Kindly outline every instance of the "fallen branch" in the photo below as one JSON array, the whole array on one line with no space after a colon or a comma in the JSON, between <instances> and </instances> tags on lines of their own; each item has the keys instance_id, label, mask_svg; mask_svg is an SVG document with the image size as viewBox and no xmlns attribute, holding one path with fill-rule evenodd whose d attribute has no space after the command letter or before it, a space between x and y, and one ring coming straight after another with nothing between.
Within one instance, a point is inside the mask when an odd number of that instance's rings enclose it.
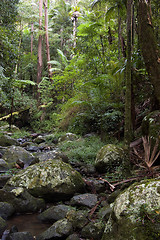
<instances>
[{"instance_id":1,"label":"fallen branch","mask_svg":"<svg viewBox=\"0 0 160 240\"><path fill-rule=\"evenodd\" d=\"M111 184L105 179L99 178L99 180L101 180L105 182L109 185L111 191L113 192L115 188L115 186Z\"/></svg>"},{"instance_id":2,"label":"fallen branch","mask_svg":"<svg viewBox=\"0 0 160 240\"><path fill-rule=\"evenodd\" d=\"M89 213L89 217L91 217L94 213L99 205L100 205L101 201L102 200L98 201L96 205L91 209Z\"/></svg>"}]
</instances>

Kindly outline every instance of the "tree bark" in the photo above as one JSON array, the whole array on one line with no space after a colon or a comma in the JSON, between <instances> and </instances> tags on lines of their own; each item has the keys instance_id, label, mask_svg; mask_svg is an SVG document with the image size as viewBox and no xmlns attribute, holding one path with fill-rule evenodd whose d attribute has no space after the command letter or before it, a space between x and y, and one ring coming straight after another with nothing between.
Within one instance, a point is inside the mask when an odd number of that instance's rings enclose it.
<instances>
[{"instance_id":1,"label":"tree bark","mask_svg":"<svg viewBox=\"0 0 160 240\"><path fill-rule=\"evenodd\" d=\"M42 36L40 32L38 42L38 59L37 74L37 86L40 82L42 77ZM43 0L39 0L39 29L41 32L42 28L42 14ZM39 101L39 93L37 93L37 98Z\"/></svg>"},{"instance_id":2,"label":"tree bark","mask_svg":"<svg viewBox=\"0 0 160 240\"><path fill-rule=\"evenodd\" d=\"M53 77L52 76L50 69L51 69L51 64L49 63L50 59L50 52L49 43L48 28L48 6L47 8L48 4L48 0L45 0L44 4L45 12L45 30L46 46L47 62L48 70L49 78Z\"/></svg>"},{"instance_id":3,"label":"tree bark","mask_svg":"<svg viewBox=\"0 0 160 240\"><path fill-rule=\"evenodd\" d=\"M132 134L132 129L131 110L131 70L132 66L131 61L131 57L132 49L131 51L132 43L132 0L128 0L127 3L127 56L126 75L126 86L125 105L125 130L124 135L126 144L129 146L131 140Z\"/></svg>"},{"instance_id":4,"label":"tree bark","mask_svg":"<svg viewBox=\"0 0 160 240\"><path fill-rule=\"evenodd\" d=\"M33 50L33 37L34 27L34 23L32 21L31 26L31 56L32 58Z\"/></svg>"},{"instance_id":5,"label":"tree bark","mask_svg":"<svg viewBox=\"0 0 160 240\"><path fill-rule=\"evenodd\" d=\"M154 32L154 29L152 25L150 2L150 1L143 0L139 0L138 9L138 14L139 32L139 36L140 46L142 54L149 77L150 80L154 88L155 96L159 103L159 107L160 105L160 51L159 51Z\"/></svg>"}]
</instances>

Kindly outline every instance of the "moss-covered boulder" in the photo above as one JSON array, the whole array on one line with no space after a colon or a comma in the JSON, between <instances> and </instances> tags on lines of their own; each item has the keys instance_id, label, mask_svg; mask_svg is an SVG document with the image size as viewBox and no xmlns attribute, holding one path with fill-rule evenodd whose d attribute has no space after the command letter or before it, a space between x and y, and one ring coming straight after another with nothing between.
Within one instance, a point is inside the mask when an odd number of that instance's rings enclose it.
<instances>
[{"instance_id":1,"label":"moss-covered boulder","mask_svg":"<svg viewBox=\"0 0 160 240\"><path fill-rule=\"evenodd\" d=\"M71 133L67 133L65 134L58 139L58 142L69 141L74 141L78 139L78 136L75 134Z\"/></svg>"},{"instance_id":2,"label":"moss-covered boulder","mask_svg":"<svg viewBox=\"0 0 160 240\"><path fill-rule=\"evenodd\" d=\"M7 146L13 146L11 145L19 146L20 145L18 141L15 139L14 139L7 135L0 135L0 146L6 147Z\"/></svg>"},{"instance_id":3,"label":"moss-covered boulder","mask_svg":"<svg viewBox=\"0 0 160 240\"><path fill-rule=\"evenodd\" d=\"M86 239L92 239L97 240L101 239L101 238L103 234L104 229L104 225L103 221L98 221L100 220L93 222L91 222L85 226L84 227L81 232L81 236Z\"/></svg>"},{"instance_id":4,"label":"moss-covered boulder","mask_svg":"<svg viewBox=\"0 0 160 240\"><path fill-rule=\"evenodd\" d=\"M4 156L3 154L3 158L7 163L9 168L11 168L15 166L15 163L20 161L23 162L25 167L31 164L35 159L35 157L30 153L21 147L19 146L10 146L12 147L8 147L5 151Z\"/></svg>"},{"instance_id":5,"label":"moss-covered boulder","mask_svg":"<svg viewBox=\"0 0 160 240\"><path fill-rule=\"evenodd\" d=\"M6 202L12 205L14 209L15 212L21 213L25 213L36 212L45 208L45 203L43 199L33 197L32 195L27 192L27 190L21 187L19 187L12 189L8 190L4 189L0 189L0 202Z\"/></svg>"},{"instance_id":6,"label":"moss-covered boulder","mask_svg":"<svg viewBox=\"0 0 160 240\"><path fill-rule=\"evenodd\" d=\"M54 160L49 160L35 164L29 167L12 177L7 183L5 187L22 187L27 189L32 195L37 197L40 196L51 201L61 200L65 198L65 199L73 195L74 193L83 191L84 186L84 182L80 174L76 171L68 164L60 160Z\"/></svg>"},{"instance_id":7,"label":"moss-covered boulder","mask_svg":"<svg viewBox=\"0 0 160 240\"><path fill-rule=\"evenodd\" d=\"M63 220L60 220L56 222L49 228L44 232L35 238L38 240L44 240L61 239L66 239L66 237L70 235L73 231L73 228L71 223L66 219L61 219Z\"/></svg>"},{"instance_id":8,"label":"moss-covered boulder","mask_svg":"<svg viewBox=\"0 0 160 240\"><path fill-rule=\"evenodd\" d=\"M96 169L100 172L113 172L115 171L117 167L121 165L123 160L125 156L124 150L121 148L112 144L108 144L101 148L99 152L98 152L96 157L95 164Z\"/></svg>"},{"instance_id":9,"label":"moss-covered boulder","mask_svg":"<svg viewBox=\"0 0 160 240\"><path fill-rule=\"evenodd\" d=\"M110 217L106 225L102 240L159 240L160 238L160 180L151 179L153 180L144 180L138 183L135 183L117 197L113 205L113 209Z\"/></svg>"},{"instance_id":10,"label":"moss-covered boulder","mask_svg":"<svg viewBox=\"0 0 160 240\"><path fill-rule=\"evenodd\" d=\"M142 122L142 133L145 137L145 135L149 136L153 138L158 138L156 137L160 136L160 111L157 110L157 111L152 112L146 116L144 118Z\"/></svg>"}]
</instances>

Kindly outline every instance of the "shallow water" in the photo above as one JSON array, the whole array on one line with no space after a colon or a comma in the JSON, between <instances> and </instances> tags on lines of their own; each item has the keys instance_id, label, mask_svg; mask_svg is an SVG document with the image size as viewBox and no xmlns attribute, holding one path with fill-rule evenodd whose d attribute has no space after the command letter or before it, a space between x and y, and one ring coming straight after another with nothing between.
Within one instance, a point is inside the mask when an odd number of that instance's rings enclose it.
<instances>
[{"instance_id":1,"label":"shallow water","mask_svg":"<svg viewBox=\"0 0 160 240\"><path fill-rule=\"evenodd\" d=\"M13 225L17 226L19 232L26 231L30 232L33 236L37 236L38 235L44 231L52 225L51 223L43 223L37 218L38 214L26 214L24 215L18 215L13 217L8 220L7 221L7 229L10 229Z\"/></svg>"}]
</instances>

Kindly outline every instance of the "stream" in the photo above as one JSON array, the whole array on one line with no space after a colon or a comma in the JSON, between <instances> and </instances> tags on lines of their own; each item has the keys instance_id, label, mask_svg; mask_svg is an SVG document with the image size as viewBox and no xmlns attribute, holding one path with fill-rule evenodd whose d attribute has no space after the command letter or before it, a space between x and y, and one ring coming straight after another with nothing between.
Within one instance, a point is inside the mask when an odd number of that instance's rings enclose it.
<instances>
[{"instance_id":1,"label":"stream","mask_svg":"<svg viewBox=\"0 0 160 240\"><path fill-rule=\"evenodd\" d=\"M44 231L52 225L51 223L43 223L37 218L38 214L38 213L33 214L32 212L32 214L18 215L14 216L7 220L7 229L11 229L12 226L16 226L17 227L19 232L23 232L25 231L30 232L33 236L37 236L38 235Z\"/></svg>"}]
</instances>

